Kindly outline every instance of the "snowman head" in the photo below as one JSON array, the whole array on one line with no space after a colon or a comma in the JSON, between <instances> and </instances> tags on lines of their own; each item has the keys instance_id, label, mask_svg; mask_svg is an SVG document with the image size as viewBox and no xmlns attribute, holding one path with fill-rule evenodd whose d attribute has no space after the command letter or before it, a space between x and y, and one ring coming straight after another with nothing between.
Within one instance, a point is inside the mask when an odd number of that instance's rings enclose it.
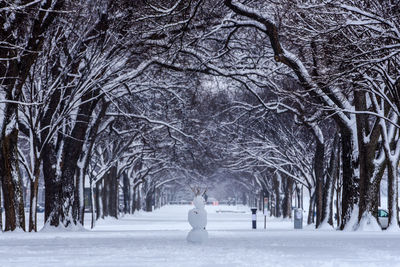
<instances>
[{"instance_id":1,"label":"snowman head","mask_svg":"<svg viewBox=\"0 0 400 267\"><path fill-rule=\"evenodd\" d=\"M204 209L205 205L205 201L203 197L201 195L197 195L196 197L195 195L193 202L194 206L198 209Z\"/></svg>"},{"instance_id":2,"label":"snowman head","mask_svg":"<svg viewBox=\"0 0 400 267\"><path fill-rule=\"evenodd\" d=\"M203 197L207 191L207 187L203 192L202 189L199 187L190 187L193 192L195 196L193 202L193 203L197 209L204 209L205 205L205 201Z\"/></svg>"}]
</instances>

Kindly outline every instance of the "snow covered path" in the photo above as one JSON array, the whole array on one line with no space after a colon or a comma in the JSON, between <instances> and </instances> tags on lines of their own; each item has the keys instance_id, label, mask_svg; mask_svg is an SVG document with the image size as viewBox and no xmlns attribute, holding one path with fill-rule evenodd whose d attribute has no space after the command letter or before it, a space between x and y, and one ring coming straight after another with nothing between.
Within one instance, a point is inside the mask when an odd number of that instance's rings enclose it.
<instances>
[{"instance_id":1,"label":"snow covered path","mask_svg":"<svg viewBox=\"0 0 400 267\"><path fill-rule=\"evenodd\" d=\"M209 239L204 245L187 244L186 236L191 228L186 219L189 206L169 206L152 213L143 213L125 217L120 220L108 220L98 223L94 231L75 232L0 233L0 266L159 266L325 266L400 266L400 233L353 233L333 231L293 230L293 222L271 219L267 221L267 230L262 229L263 225L262 216L258 216L258 230L251 230L251 215L247 213L216 213L216 209L239 211L235 207L207 207Z\"/></svg>"}]
</instances>

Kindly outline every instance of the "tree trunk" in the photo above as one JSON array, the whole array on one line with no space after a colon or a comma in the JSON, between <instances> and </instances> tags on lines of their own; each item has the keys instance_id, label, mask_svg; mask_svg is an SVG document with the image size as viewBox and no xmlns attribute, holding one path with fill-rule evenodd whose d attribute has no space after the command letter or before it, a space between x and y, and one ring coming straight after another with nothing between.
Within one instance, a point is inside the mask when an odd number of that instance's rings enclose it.
<instances>
[{"instance_id":1,"label":"tree trunk","mask_svg":"<svg viewBox=\"0 0 400 267\"><path fill-rule=\"evenodd\" d=\"M92 183L92 179L90 182L90 193L91 211L91 229L93 229L95 225L96 218L96 214L97 202L95 205L96 200L95 195L95 190ZM96 209L95 207L96 204Z\"/></svg>"},{"instance_id":2,"label":"tree trunk","mask_svg":"<svg viewBox=\"0 0 400 267\"><path fill-rule=\"evenodd\" d=\"M342 190L341 183L342 182L340 174L340 168L338 168L337 180L336 187L336 218L337 226L338 230L341 224L341 206L342 208L341 201L341 195L342 197L341 190ZM340 167L340 163L339 162L339 165ZM340 161L340 157L339 160Z\"/></svg>"},{"instance_id":3,"label":"tree trunk","mask_svg":"<svg viewBox=\"0 0 400 267\"><path fill-rule=\"evenodd\" d=\"M269 215L270 217L275 216L275 210L273 206L272 205L275 199L275 195L273 191L272 191L270 195L269 207L268 210L269 208Z\"/></svg>"},{"instance_id":4,"label":"tree trunk","mask_svg":"<svg viewBox=\"0 0 400 267\"><path fill-rule=\"evenodd\" d=\"M309 189L310 200L309 202L308 213L307 224L309 225L313 223L314 218L314 214L315 198L315 191L314 191L311 189Z\"/></svg>"},{"instance_id":5,"label":"tree trunk","mask_svg":"<svg viewBox=\"0 0 400 267\"><path fill-rule=\"evenodd\" d=\"M123 174L123 190L124 204L124 208L123 210L125 214L130 213L131 213L131 205L130 207L131 199L131 188L128 174L125 171Z\"/></svg>"},{"instance_id":6,"label":"tree trunk","mask_svg":"<svg viewBox=\"0 0 400 267\"><path fill-rule=\"evenodd\" d=\"M323 143L321 143L319 138L316 138L316 149L314 159L314 170L316 182L316 200L315 198L316 204L316 228L318 228L322 221L323 205L323 198L324 176L324 163L325 147Z\"/></svg>"},{"instance_id":7,"label":"tree trunk","mask_svg":"<svg viewBox=\"0 0 400 267\"><path fill-rule=\"evenodd\" d=\"M146 195L145 199L146 211L147 212L152 212L153 208L152 205L154 192L151 189Z\"/></svg>"},{"instance_id":8,"label":"tree trunk","mask_svg":"<svg viewBox=\"0 0 400 267\"><path fill-rule=\"evenodd\" d=\"M137 193L136 208L137 211L141 210L141 190L139 185L137 188Z\"/></svg>"},{"instance_id":9,"label":"tree trunk","mask_svg":"<svg viewBox=\"0 0 400 267\"><path fill-rule=\"evenodd\" d=\"M354 149L353 140L351 133L345 128L341 127L340 130L341 135L342 153L342 178L343 182L342 189L342 205L341 212L342 210L340 230L343 230L346 225L349 221L353 210L354 205L358 203L358 192L359 182L355 176L354 169L358 166L353 160L352 154Z\"/></svg>"},{"instance_id":10,"label":"tree trunk","mask_svg":"<svg viewBox=\"0 0 400 267\"><path fill-rule=\"evenodd\" d=\"M280 193L280 182L276 176L274 180L274 185L275 201L275 217L279 217L281 216ZM279 177L280 179L280 176Z\"/></svg>"},{"instance_id":11,"label":"tree trunk","mask_svg":"<svg viewBox=\"0 0 400 267\"><path fill-rule=\"evenodd\" d=\"M102 121L111 102L103 100L102 105L100 111L97 115L94 123L87 132L87 136L85 138L85 143L81 146L85 147L81 153L79 161L79 165L76 172L76 179L75 184L73 213L75 214L75 220L84 226L85 204L84 197L85 181L85 177L90 160L90 158L100 125ZM91 188L91 196L93 192L92 185ZM93 204L92 209L93 211ZM92 220L93 223L93 217Z\"/></svg>"},{"instance_id":12,"label":"tree trunk","mask_svg":"<svg viewBox=\"0 0 400 267\"><path fill-rule=\"evenodd\" d=\"M31 181L30 186L30 202L29 223L29 232L33 231L37 232L37 203L38 191L39 177L40 173L39 162L35 162L35 167L33 181Z\"/></svg>"},{"instance_id":13,"label":"tree trunk","mask_svg":"<svg viewBox=\"0 0 400 267\"><path fill-rule=\"evenodd\" d=\"M396 229L400 228L399 227L399 221L398 212L399 208L398 201L398 161L393 161L395 162L388 162L387 166L388 168L388 207L389 219L388 217L389 222L388 223L389 227L393 227Z\"/></svg>"},{"instance_id":14,"label":"tree trunk","mask_svg":"<svg viewBox=\"0 0 400 267\"><path fill-rule=\"evenodd\" d=\"M56 196L57 202L56 212L52 216L56 216L51 225L55 226L59 226L60 222L65 228L72 224L79 224L80 219L77 211L82 207L77 207L74 212L73 206L74 204L74 199L76 195L75 188L76 179L78 168L78 162L82 152L86 135L89 125L89 121L93 111L99 99L90 101L88 100L98 96L99 90L94 91L89 91L82 96L82 101L85 104L80 105L77 114L75 124L70 134L71 135L64 136L64 144L61 148L62 150L60 154L62 158L60 159L61 163L60 174L54 177L53 179L61 181L61 190L53 193L59 194ZM78 199L75 203L77 205L82 202ZM81 191L77 194L81 197ZM80 188L82 184L79 180Z\"/></svg>"},{"instance_id":15,"label":"tree trunk","mask_svg":"<svg viewBox=\"0 0 400 267\"><path fill-rule=\"evenodd\" d=\"M84 181L85 183L84 175L84 171L82 166L78 166L76 170L74 188L73 206L72 210L74 221L75 219L75 224L79 224L84 225L84 212L85 208L84 195Z\"/></svg>"},{"instance_id":16,"label":"tree trunk","mask_svg":"<svg viewBox=\"0 0 400 267\"><path fill-rule=\"evenodd\" d=\"M291 218L292 195L293 185L293 180L291 179L287 179L286 177L286 181L284 185L284 196L282 208L283 208L283 218Z\"/></svg>"},{"instance_id":17,"label":"tree trunk","mask_svg":"<svg viewBox=\"0 0 400 267\"><path fill-rule=\"evenodd\" d=\"M17 116L6 113L2 133L1 147L2 147L0 158L0 174L2 178L2 183L4 203L5 213L5 231L12 231L19 228L25 231L25 217L23 195L22 184L22 180L20 175L17 146L18 134L18 130L16 127Z\"/></svg>"},{"instance_id":18,"label":"tree trunk","mask_svg":"<svg viewBox=\"0 0 400 267\"><path fill-rule=\"evenodd\" d=\"M302 200L301 189L302 185L298 186L300 185L296 183L295 191L296 193L296 207L298 208L302 208Z\"/></svg>"},{"instance_id":19,"label":"tree trunk","mask_svg":"<svg viewBox=\"0 0 400 267\"><path fill-rule=\"evenodd\" d=\"M117 168L118 167L114 166L110 168L110 169L104 176L102 180L103 182L102 199L102 203L103 211L102 213L103 217L112 216L110 217L118 218L118 188Z\"/></svg>"},{"instance_id":20,"label":"tree trunk","mask_svg":"<svg viewBox=\"0 0 400 267\"><path fill-rule=\"evenodd\" d=\"M375 160L376 149L373 143L371 143L371 140L367 141L365 137L370 132L369 128L369 124L367 115L361 113L356 115L358 148L359 166L359 208L358 221L360 222L362 217L368 214L373 214L377 218L377 207L373 204L374 200L371 199L370 190L371 183L374 177L373 176L375 169L374 158ZM355 90L354 94L355 102L355 107L357 111L362 111L366 110L366 99L364 91Z\"/></svg>"},{"instance_id":21,"label":"tree trunk","mask_svg":"<svg viewBox=\"0 0 400 267\"><path fill-rule=\"evenodd\" d=\"M96 215L96 220L101 219L99 218L104 218L103 209L103 204L102 206L103 201L102 196L103 196L103 192L102 181L98 181L96 184L95 192L95 197Z\"/></svg>"},{"instance_id":22,"label":"tree trunk","mask_svg":"<svg viewBox=\"0 0 400 267\"><path fill-rule=\"evenodd\" d=\"M3 215L2 202L2 183L0 178L0 232L4 231L3 230L3 218L2 220Z\"/></svg>"},{"instance_id":23,"label":"tree trunk","mask_svg":"<svg viewBox=\"0 0 400 267\"><path fill-rule=\"evenodd\" d=\"M135 213L137 204L136 195L136 189L134 189L132 190L133 194L132 192L131 205L131 209L130 213L133 214Z\"/></svg>"},{"instance_id":24,"label":"tree trunk","mask_svg":"<svg viewBox=\"0 0 400 267\"><path fill-rule=\"evenodd\" d=\"M57 204L58 202L59 192L61 192L61 181L56 179L57 161L57 153L54 148L53 144L45 144L43 151L43 173L45 185L45 223L51 225L57 225L57 213L59 213Z\"/></svg>"},{"instance_id":25,"label":"tree trunk","mask_svg":"<svg viewBox=\"0 0 400 267\"><path fill-rule=\"evenodd\" d=\"M109 206L108 209L109 214L108 215L115 218L118 218L119 209L119 205L118 203L119 199L118 195L119 191L119 184L117 174L117 166L114 166L110 168L109 183L108 200L107 202Z\"/></svg>"},{"instance_id":26,"label":"tree trunk","mask_svg":"<svg viewBox=\"0 0 400 267\"><path fill-rule=\"evenodd\" d=\"M340 153L339 148L339 137L336 133L332 147L331 157L330 158L330 162L325 183L323 195L323 211L321 221L329 224L333 227L333 204L334 186L336 182L338 173L339 165L339 157Z\"/></svg>"},{"instance_id":27,"label":"tree trunk","mask_svg":"<svg viewBox=\"0 0 400 267\"><path fill-rule=\"evenodd\" d=\"M109 215L109 198L110 184L109 173L110 172L106 173L102 179L102 199L101 197L102 203L102 218L108 217Z\"/></svg>"}]
</instances>

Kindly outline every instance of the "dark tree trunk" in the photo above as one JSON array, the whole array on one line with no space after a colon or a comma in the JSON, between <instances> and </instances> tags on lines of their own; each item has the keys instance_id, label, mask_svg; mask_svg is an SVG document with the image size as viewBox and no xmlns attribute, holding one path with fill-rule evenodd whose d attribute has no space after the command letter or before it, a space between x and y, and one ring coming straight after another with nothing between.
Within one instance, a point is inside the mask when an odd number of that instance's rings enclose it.
<instances>
[{"instance_id":1,"label":"dark tree trunk","mask_svg":"<svg viewBox=\"0 0 400 267\"><path fill-rule=\"evenodd\" d=\"M31 179L30 188L30 202L29 223L29 232L33 231L37 232L37 206L38 188L40 172L40 163L39 159L35 159L33 177L33 182Z\"/></svg>"},{"instance_id":2,"label":"dark tree trunk","mask_svg":"<svg viewBox=\"0 0 400 267\"><path fill-rule=\"evenodd\" d=\"M101 218L108 217L109 215L109 206L110 206L108 202L109 202L110 188L110 180L109 176L110 176L109 172L107 173L106 173L102 179L102 198L101 196L102 204L102 213L103 217Z\"/></svg>"},{"instance_id":3,"label":"dark tree trunk","mask_svg":"<svg viewBox=\"0 0 400 267\"><path fill-rule=\"evenodd\" d=\"M307 223L309 225L313 223L314 221L314 211L316 194L310 190L309 189L310 199L308 210L308 214Z\"/></svg>"},{"instance_id":4,"label":"dark tree trunk","mask_svg":"<svg viewBox=\"0 0 400 267\"><path fill-rule=\"evenodd\" d=\"M131 209L130 213L132 214L135 213L137 204L136 195L136 189L131 190L133 191L132 195L131 204Z\"/></svg>"},{"instance_id":5,"label":"dark tree trunk","mask_svg":"<svg viewBox=\"0 0 400 267\"><path fill-rule=\"evenodd\" d=\"M145 198L146 207L146 211L148 212L152 212L152 197L151 195L147 195L146 200Z\"/></svg>"},{"instance_id":6,"label":"dark tree trunk","mask_svg":"<svg viewBox=\"0 0 400 267\"><path fill-rule=\"evenodd\" d=\"M81 169L78 167L75 172L74 194L73 201L73 206L72 208L73 212L73 216L75 220L75 224L80 223L78 224L84 225L84 211L85 207L84 198L84 176Z\"/></svg>"},{"instance_id":7,"label":"dark tree trunk","mask_svg":"<svg viewBox=\"0 0 400 267\"><path fill-rule=\"evenodd\" d=\"M45 222L51 225L56 225L59 211L57 203L59 202L58 197L59 199L59 192L61 192L61 181L55 179L56 175L57 163L56 152L52 144L48 144L44 146L43 153L43 173L45 185Z\"/></svg>"},{"instance_id":8,"label":"dark tree trunk","mask_svg":"<svg viewBox=\"0 0 400 267\"><path fill-rule=\"evenodd\" d=\"M131 201L130 196L131 198L131 188L128 174L125 171L123 174L123 187L124 205L124 210L123 210L125 214L130 213L131 213L131 207L130 205Z\"/></svg>"},{"instance_id":9,"label":"dark tree trunk","mask_svg":"<svg viewBox=\"0 0 400 267\"><path fill-rule=\"evenodd\" d=\"M95 198L96 216L96 220L101 219L99 218L104 218L103 214L102 203L102 183L103 182L99 181L96 183L95 190Z\"/></svg>"},{"instance_id":10,"label":"dark tree trunk","mask_svg":"<svg viewBox=\"0 0 400 267\"><path fill-rule=\"evenodd\" d=\"M0 157L0 174L2 178L2 185L4 201L5 215L5 231L12 231L19 227L25 231L25 217L23 195L22 182L19 169L17 144L18 136L18 130L14 124L14 126L10 125L11 120L17 120L16 115L12 116L8 120L6 117L3 121L8 123L3 126L2 138L1 143L2 149Z\"/></svg>"},{"instance_id":11,"label":"dark tree trunk","mask_svg":"<svg viewBox=\"0 0 400 267\"><path fill-rule=\"evenodd\" d=\"M315 198L316 204L316 227L318 228L322 221L323 205L323 198L324 176L324 162L325 148L324 144L320 142L320 141L317 137L316 140L316 149L314 159L314 170L316 182L316 200Z\"/></svg>"},{"instance_id":12,"label":"dark tree trunk","mask_svg":"<svg viewBox=\"0 0 400 267\"><path fill-rule=\"evenodd\" d=\"M301 187L304 185L300 185L300 187L296 182L296 186L295 188L297 203L296 207L298 208L302 208L302 200Z\"/></svg>"},{"instance_id":13,"label":"dark tree trunk","mask_svg":"<svg viewBox=\"0 0 400 267\"><path fill-rule=\"evenodd\" d=\"M76 206L74 207L74 197L81 196L80 192L76 195L75 188L76 179L78 168L78 161L81 155L87 130L92 113L97 103L97 100L87 101L99 95L97 90L88 92L82 97L82 101L86 103L81 105L80 106L77 113L76 122L70 134L71 135L63 136L64 144L57 149L62 149L61 153L54 154L54 155L61 154L60 167L60 175L54 172L54 176L48 176L44 179L55 181L48 181L50 186L54 186L55 188L48 191L46 189L46 194L55 194L55 196L50 196L47 198L57 202L49 205L51 216L50 225L57 227L61 223L64 227L68 227L71 224L79 224L80 219L78 215L80 207ZM80 202L79 198L75 204Z\"/></svg>"},{"instance_id":14,"label":"dark tree trunk","mask_svg":"<svg viewBox=\"0 0 400 267\"><path fill-rule=\"evenodd\" d=\"M110 216L116 218L118 218L118 188L117 168L118 167L114 166L110 168L110 170L104 176L102 180L103 182L103 187L101 195L102 195L102 209L103 207L102 215L105 217Z\"/></svg>"},{"instance_id":15,"label":"dark tree trunk","mask_svg":"<svg viewBox=\"0 0 400 267\"><path fill-rule=\"evenodd\" d=\"M291 179L287 179L286 177L284 185L284 196L282 208L283 210L283 217L286 218L291 218L292 195L293 185L293 180Z\"/></svg>"},{"instance_id":16,"label":"dark tree trunk","mask_svg":"<svg viewBox=\"0 0 400 267\"><path fill-rule=\"evenodd\" d=\"M269 197L268 206L269 214L270 218L273 214L272 211L273 213L272 208L272 201L271 201L273 198L273 193L270 193Z\"/></svg>"},{"instance_id":17,"label":"dark tree trunk","mask_svg":"<svg viewBox=\"0 0 400 267\"><path fill-rule=\"evenodd\" d=\"M0 178L0 232L4 231L3 230L3 218L2 220L3 215L2 202L2 185L1 185L2 183Z\"/></svg>"},{"instance_id":18,"label":"dark tree trunk","mask_svg":"<svg viewBox=\"0 0 400 267\"><path fill-rule=\"evenodd\" d=\"M274 185L273 183L274 188L275 200L275 217L280 217L281 215L281 211L280 194L280 182L275 176L274 181Z\"/></svg>"},{"instance_id":19,"label":"dark tree trunk","mask_svg":"<svg viewBox=\"0 0 400 267\"><path fill-rule=\"evenodd\" d=\"M247 195L244 191L242 194L241 200L242 198L242 203L243 205L247 205L248 204L247 201Z\"/></svg>"},{"instance_id":20,"label":"dark tree trunk","mask_svg":"<svg viewBox=\"0 0 400 267\"><path fill-rule=\"evenodd\" d=\"M45 223L51 225L58 225L57 221L59 217L58 213L60 213L58 204L62 185L60 179L56 179L57 175L57 171L60 167L57 158L58 151L62 143L62 135L58 132L57 141L50 139L49 141L42 144L43 148L42 157L43 174L45 186ZM47 140L51 134L50 129L53 116L61 99L61 89L57 89L52 95L49 101L47 110L44 115L41 121L42 129L43 129L40 134L42 140Z\"/></svg>"},{"instance_id":21,"label":"dark tree trunk","mask_svg":"<svg viewBox=\"0 0 400 267\"><path fill-rule=\"evenodd\" d=\"M338 174L340 153L339 148L339 135L336 133L332 147L332 150L330 158L330 162L327 173L326 180L324 188L323 197L323 211L321 220L322 222L326 221L329 224L333 226L333 204L334 186L338 178L337 176Z\"/></svg>"},{"instance_id":22,"label":"dark tree trunk","mask_svg":"<svg viewBox=\"0 0 400 267\"><path fill-rule=\"evenodd\" d=\"M139 186L138 185L137 189L136 193L137 191L136 197L137 195L136 202L136 209L137 211L141 210L141 204L142 206L141 199L141 191Z\"/></svg>"},{"instance_id":23,"label":"dark tree trunk","mask_svg":"<svg viewBox=\"0 0 400 267\"><path fill-rule=\"evenodd\" d=\"M93 148L98 132L98 130L103 119L111 102L103 100L100 111L97 115L94 123L90 129L89 128L88 140L84 140L87 144L84 149L81 153L79 161L83 162L83 166L77 167L76 176L74 196L74 211L76 220L82 225L84 225L85 205L84 199L85 177L90 160L90 156L92 152Z\"/></svg>"},{"instance_id":24,"label":"dark tree trunk","mask_svg":"<svg viewBox=\"0 0 400 267\"><path fill-rule=\"evenodd\" d=\"M397 230L399 223L399 217L398 210L399 212L398 195L398 190L396 190L398 187L398 162L388 162L387 166L388 168L388 204L389 222L388 226L394 225L398 226L396 228Z\"/></svg>"},{"instance_id":25,"label":"dark tree trunk","mask_svg":"<svg viewBox=\"0 0 400 267\"><path fill-rule=\"evenodd\" d=\"M340 159L342 158L341 155L340 144L339 147L339 152L340 150L339 156L339 160L337 174L336 186L335 191L336 189L336 215L337 229L339 229L341 224L341 212L342 202L341 198L342 194L341 195L342 188L341 183L342 185L342 177L340 174L340 169L341 164Z\"/></svg>"},{"instance_id":26,"label":"dark tree trunk","mask_svg":"<svg viewBox=\"0 0 400 267\"><path fill-rule=\"evenodd\" d=\"M153 200L154 193L153 189L149 191L146 195L145 199L146 211L148 212L152 212L153 210L152 204Z\"/></svg>"},{"instance_id":27,"label":"dark tree trunk","mask_svg":"<svg viewBox=\"0 0 400 267\"><path fill-rule=\"evenodd\" d=\"M91 229L93 229L95 225L96 217L95 198L95 188L93 187L92 180L90 182L90 194L91 212Z\"/></svg>"},{"instance_id":28,"label":"dark tree trunk","mask_svg":"<svg viewBox=\"0 0 400 267\"><path fill-rule=\"evenodd\" d=\"M362 217L366 213L375 213L374 208L371 204L371 200L369 194L372 178L374 170L374 165L373 161L375 157L375 147L371 147L370 141L366 142L364 139L366 134L369 134L369 125L368 118L366 114L356 114L357 130L358 149L359 165L359 204L359 208L358 221L360 221ZM355 107L357 111L361 111L366 110L366 103L365 92L361 91L355 90L354 94L355 102Z\"/></svg>"},{"instance_id":29,"label":"dark tree trunk","mask_svg":"<svg viewBox=\"0 0 400 267\"><path fill-rule=\"evenodd\" d=\"M350 134L348 130L342 127L340 130L341 135L342 161L342 178L343 182L342 187L342 205L341 212L342 210L340 230L343 230L350 218L353 210L354 204L357 204L358 200L358 192L359 182L356 178L353 170L358 166L353 160L352 155L354 146L353 145L352 135Z\"/></svg>"},{"instance_id":30,"label":"dark tree trunk","mask_svg":"<svg viewBox=\"0 0 400 267\"><path fill-rule=\"evenodd\" d=\"M117 174L117 168L118 167L114 166L110 168L109 183L109 192L108 199L109 197L108 203L109 207L108 209L109 213L108 215L115 218L118 218L118 213L119 211L118 206L119 206L118 202L119 198L118 199L119 184Z\"/></svg>"},{"instance_id":31,"label":"dark tree trunk","mask_svg":"<svg viewBox=\"0 0 400 267\"><path fill-rule=\"evenodd\" d=\"M84 181L77 180L82 177L76 173L80 170L76 166L81 155L91 115L97 102L96 100L82 105L79 108L75 124L70 136L65 136L65 141L63 163L61 170L61 180L63 184L59 205L63 211L59 219L66 227L70 224L78 224L81 218L79 218L79 203L81 203L81 199L76 199L74 210L74 198L80 198L82 192L75 193L75 188L82 190L80 184ZM97 92L88 92L82 99L82 101L87 101L91 98L96 96ZM80 177L75 179L78 181L74 181L74 177ZM68 215L72 212L72 218Z\"/></svg>"}]
</instances>

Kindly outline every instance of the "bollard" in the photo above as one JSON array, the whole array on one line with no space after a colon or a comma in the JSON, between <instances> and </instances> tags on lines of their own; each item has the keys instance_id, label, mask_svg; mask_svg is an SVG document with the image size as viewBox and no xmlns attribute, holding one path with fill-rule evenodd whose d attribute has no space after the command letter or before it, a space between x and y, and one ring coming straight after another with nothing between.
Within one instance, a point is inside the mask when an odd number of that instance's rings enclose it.
<instances>
[{"instance_id":1,"label":"bollard","mask_svg":"<svg viewBox=\"0 0 400 267\"><path fill-rule=\"evenodd\" d=\"M257 215L256 217L257 208L251 208L252 214L252 229L256 229L256 223Z\"/></svg>"}]
</instances>

